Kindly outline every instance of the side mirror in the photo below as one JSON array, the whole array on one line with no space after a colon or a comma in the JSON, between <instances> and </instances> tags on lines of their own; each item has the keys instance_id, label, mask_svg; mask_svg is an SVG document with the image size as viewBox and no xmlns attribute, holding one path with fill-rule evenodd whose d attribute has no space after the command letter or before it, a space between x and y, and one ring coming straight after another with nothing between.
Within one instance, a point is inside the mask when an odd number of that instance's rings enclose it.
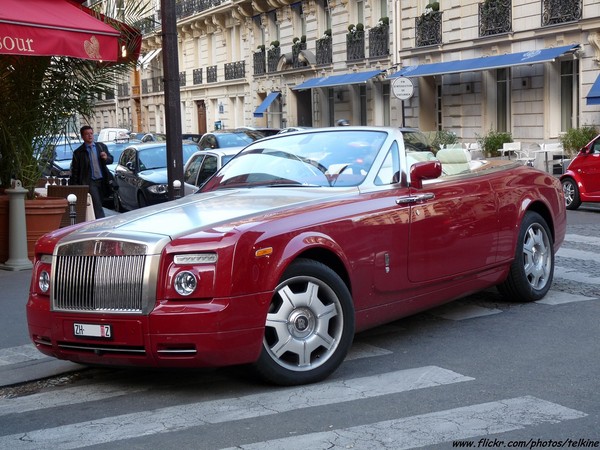
<instances>
[{"instance_id":1,"label":"side mirror","mask_svg":"<svg viewBox=\"0 0 600 450\"><path fill-rule=\"evenodd\" d=\"M125 164L126 168L133 172L135 171L135 166L133 162L130 161Z\"/></svg>"},{"instance_id":2,"label":"side mirror","mask_svg":"<svg viewBox=\"0 0 600 450\"><path fill-rule=\"evenodd\" d=\"M442 173L442 166L440 162L436 160L430 161L424 161L418 162L412 165L410 169L410 182L411 186L417 189L421 189L423 180L434 179L440 177Z\"/></svg>"}]
</instances>

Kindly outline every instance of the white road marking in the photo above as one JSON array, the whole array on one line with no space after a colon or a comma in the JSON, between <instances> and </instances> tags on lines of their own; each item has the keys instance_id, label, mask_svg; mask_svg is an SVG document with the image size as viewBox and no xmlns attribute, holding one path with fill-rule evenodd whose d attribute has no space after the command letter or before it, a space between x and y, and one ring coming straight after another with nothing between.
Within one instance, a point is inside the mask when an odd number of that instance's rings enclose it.
<instances>
[{"instance_id":1,"label":"white road marking","mask_svg":"<svg viewBox=\"0 0 600 450\"><path fill-rule=\"evenodd\" d=\"M584 301L594 300L598 300L598 298L592 297L582 296L584 295L571 294L566 292L556 291L550 290L543 299L535 302L536 303L551 305L556 305Z\"/></svg>"},{"instance_id":2,"label":"white road marking","mask_svg":"<svg viewBox=\"0 0 600 450\"><path fill-rule=\"evenodd\" d=\"M554 277L556 278L568 280L586 284L600 285L600 277L591 277L589 273L582 272L578 269L567 268L556 266L555 267Z\"/></svg>"},{"instance_id":3,"label":"white road marking","mask_svg":"<svg viewBox=\"0 0 600 450\"><path fill-rule=\"evenodd\" d=\"M353 360L370 357L380 356L394 353L390 351L382 348L355 341L352 346L345 359L346 361Z\"/></svg>"},{"instance_id":4,"label":"white road marking","mask_svg":"<svg viewBox=\"0 0 600 450\"><path fill-rule=\"evenodd\" d=\"M589 245L595 245L600 246L600 237L587 236L574 234L565 234L565 241L575 243L581 243Z\"/></svg>"},{"instance_id":5,"label":"white road marking","mask_svg":"<svg viewBox=\"0 0 600 450\"><path fill-rule=\"evenodd\" d=\"M307 449L318 450L358 448L362 450L399 449L408 449L434 445L455 440L473 438L516 430L545 423L556 423L586 417L585 413L530 396L509 399L463 407L349 428L268 441L234 447L239 450L258 450L271 449L302 450Z\"/></svg>"},{"instance_id":6,"label":"white road marking","mask_svg":"<svg viewBox=\"0 0 600 450\"><path fill-rule=\"evenodd\" d=\"M199 426L277 414L293 410L328 405L394 394L413 390L474 380L475 379L435 366L427 366L418 368L392 372L367 377L326 382L307 386L270 390L263 393L241 397L194 403L97 419L95 420L0 437L0 448L11 448L11 450L48 448L59 449L79 448L83 443L88 446L122 440L124 437L131 438L184 430Z\"/></svg>"},{"instance_id":7,"label":"white road marking","mask_svg":"<svg viewBox=\"0 0 600 450\"><path fill-rule=\"evenodd\" d=\"M430 314L439 317L449 320L453 320L457 321L486 316L501 313L501 310L494 308L488 308L475 305L455 303L451 303L428 311Z\"/></svg>"},{"instance_id":8,"label":"white road marking","mask_svg":"<svg viewBox=\"0 0 600 450\"><path fill-rule=\"evenodd\" d=\"M577 259L585 261L591 261L600 262L600 258L597 252L593 252L591 251L574 249L563 247L561 247L556 254L556 256L568 258Z\"/></svg>"}]
</instances>

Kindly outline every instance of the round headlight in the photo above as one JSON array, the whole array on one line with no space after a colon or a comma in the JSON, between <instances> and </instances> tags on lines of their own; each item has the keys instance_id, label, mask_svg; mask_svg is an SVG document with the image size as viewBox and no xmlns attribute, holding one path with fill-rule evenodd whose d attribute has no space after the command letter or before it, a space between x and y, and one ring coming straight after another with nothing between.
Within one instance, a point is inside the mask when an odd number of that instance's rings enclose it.
<instances>
[{"instance_id":1,"label":"round headlight","mask_svg":"<svg viewBox=\"0 0 600 450\"><path fill-rule=\"evenodd\" d=\"M45 270L44 270L40 272L38 282L39 289L44 293L48 292L50 285L50 278L49 273Z\"/></svg>"},{"instance_id":2,"label":"round headlight","mask_svg":"<svg viewBox=\"0 0 600 450\"><path fill-rule=\"evenodd\" d=\"M198 282L195 275L191 272L187 271L182 271L176 275L175 280L174 286L176 291L179 295L186 296L190 295L194 292L197 286Z\"/></svg>"}]
</instances>

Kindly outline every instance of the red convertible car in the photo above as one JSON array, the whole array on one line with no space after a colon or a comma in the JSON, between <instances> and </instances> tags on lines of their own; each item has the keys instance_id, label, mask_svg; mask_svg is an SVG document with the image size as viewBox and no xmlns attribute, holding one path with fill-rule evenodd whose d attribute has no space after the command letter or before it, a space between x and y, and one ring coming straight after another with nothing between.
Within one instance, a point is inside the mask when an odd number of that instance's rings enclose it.
<instances>
[{"instance_id":1,"label":"red convertible car","mask_svg":"<svg viewBox=\"0 0 600 450\"><path fill-rule=\"evenodd\" d=\"M162 204L55 231L38 240L27 310L30 337L42 353L84 364L190 367L248 364L268 381L286 386L323 380L342 363L356 333L496 285L509 301L535 301L547 294L553 280L554 256L564 238L566 223L565 203L560 182L549 174L508 161L478 161L474 164L445 156L443 165L426 147L407 144L400 129L372 127L337 127L277 135L251 143L204 184L198 193ZM456 161L460 167L444 171Z\"/></svg>"},{"instance_id":2,"label":"red convertible car","mask_svg":"<svg viewBox=\"0 0 600 450\"><path fill-rule=\"evenodd\" d=\"M600 202L600 134L581 149L574 159L572 160L564 174L560 178L563 187L567 209L574 210L578 208L582 202Z\"/></svg>"}]
</instances>

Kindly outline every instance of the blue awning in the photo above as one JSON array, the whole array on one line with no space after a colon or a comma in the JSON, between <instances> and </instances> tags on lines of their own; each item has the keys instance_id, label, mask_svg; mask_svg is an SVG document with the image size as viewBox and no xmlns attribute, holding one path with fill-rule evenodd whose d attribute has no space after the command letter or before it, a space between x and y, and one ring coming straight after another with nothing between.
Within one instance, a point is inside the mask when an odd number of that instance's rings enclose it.
<instances>
[{"instance_id":1,"label":"blue awning","mask_svg":"<svg viewBox=\"0 0 600 450\"><path fill-rule=\"evenodd\" d=\"M277 91L278 92L272 92L267 95L267 96L263 101L257 108L254 113L254 117L256 117L261 118L271 104L281 93Z\"/></svg>"},{"instance_id":2,"label":"blue awning","mask_svg":"<svg viewBox=\"0 0 600 450\"><path fill-rule=\"evenodd\" d=\"M365 83L372 78L385 72L381 70L374 70L372 71L351 73L339 75L334 75L323 77L313 78L293 87L292 90L300 90L317 88L328 87L332 87L342 85Z\"/></svg>"},{"instance_id":3,"label":"blue awning","mask_svg":"<svg viewBox=\"0 0 600 450\"><path fill-rule=\"evenodd\" d=\"M409 66L404 68L388 77L389 79L400 77L413 77L439 75L475 71L487 70L506 67L522 65L528 65L550 61L566 53L579 49L579 44L572 44L565 46L523 52L461 60Z\"/></svg>"},{"instance_id":4,"label":"blue awning","mask_svg":"<svg viewBox=\"0 0 600 450\"><path fill-rule=\"evenodd\" d=\"M600 105L600 75L599 75L594 83L591 88L586 97L586 101L587 105Z\"/></svg>"}]
</instances>

